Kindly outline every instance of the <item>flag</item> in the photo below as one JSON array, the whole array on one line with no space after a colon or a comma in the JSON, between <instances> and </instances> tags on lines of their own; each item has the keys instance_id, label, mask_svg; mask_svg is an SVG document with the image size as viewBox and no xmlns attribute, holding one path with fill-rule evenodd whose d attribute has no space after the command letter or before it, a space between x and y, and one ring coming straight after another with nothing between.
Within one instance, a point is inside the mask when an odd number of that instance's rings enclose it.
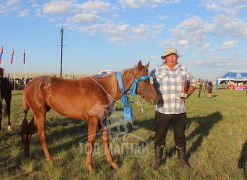
<instances>
[{"instance_id":1,"label":"flag","mask_svg":"<svg viewBox=\"0 0 247 180\"><path fill-rule=\"evenodd\" d=\"M3 51L3 46L2 46L0 54L0 65L2 63L2 59Z\"/></svg>"},{"instance_id":2,"label":"flag","mask_svg":"<svg viewBox=\"0 0 247 180\"><path fill-rule=\"evenodd\" d=\"M11 59L10 63L13 64L14 52L14 47L12 51Z\"/></svg>"},{"instance_id":3,"label":"flag","mask_svg":"<svg viewBox=\"0 0 247 180\"><path fill-rule=\"evenodd\" d=\"M23 60L24 65L26 62L26 50L24 49L23 57L24 55Z\"/></svg>"}]
</instances>

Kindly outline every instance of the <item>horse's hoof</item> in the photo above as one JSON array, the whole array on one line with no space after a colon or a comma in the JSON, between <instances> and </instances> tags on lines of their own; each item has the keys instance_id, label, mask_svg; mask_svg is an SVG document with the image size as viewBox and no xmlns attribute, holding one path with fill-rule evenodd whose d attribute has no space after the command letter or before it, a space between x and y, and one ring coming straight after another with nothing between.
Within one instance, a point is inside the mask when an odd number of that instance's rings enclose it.
<instances>
[{"instance_id":1,"label":"horse's hoof","mask_svg":"<svg viewBox=\"0 0 247 180\"><path fill-rule=\"evenodd\" d=\"M93 173L94 171L92 165L88 165L88 167L89 173Z\"/></svg>"},{"instance_id":2,"label":"horse's hoof","mask_svg":"<svg viewBox=\"0 0 247 180\"><path fill-rule=\"evenodd\" d=\"M119 169L119 167L117 163L113 162L111 162L111 164L112 168L116 170L117 169Z\"/></svg>"},{"instance_id":3,"label":"horse's hoof","mask_svg":"<svg viewBox=\"0 0 247 180\"><path fill-rule=\"evenodd\" d=\"M53 165L53 161L50 159L46 161L49 163L47 164Z\"/></svg>"},{"instance_id":4,"label":"horse's hoof","mask_svg":"<svg viewBox=\"0 0 247 180\"><path fill-rule=\"evenodd\" d=\"M12 132L13 131L11 127L12 126L8 126L8 132Z\"/></svg>"}]
</instances>

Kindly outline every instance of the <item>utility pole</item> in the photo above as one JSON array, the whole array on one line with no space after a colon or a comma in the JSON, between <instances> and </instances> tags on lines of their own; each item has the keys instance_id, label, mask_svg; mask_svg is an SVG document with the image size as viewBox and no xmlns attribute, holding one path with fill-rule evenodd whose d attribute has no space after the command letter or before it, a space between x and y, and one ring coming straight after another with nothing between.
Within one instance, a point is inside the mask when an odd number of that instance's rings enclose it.
<instances>
[{"instance_id":1,"label":"utility pole","mask_svg":"<svg viewBox=\"0 0 247 180\"><path fill-rule=\"evenodd\" d=\"M60 31L61 35L61 55L60 68L60 78L62 78L62 65L63 51L63 27Z\"/></svg>"}]
</instances>

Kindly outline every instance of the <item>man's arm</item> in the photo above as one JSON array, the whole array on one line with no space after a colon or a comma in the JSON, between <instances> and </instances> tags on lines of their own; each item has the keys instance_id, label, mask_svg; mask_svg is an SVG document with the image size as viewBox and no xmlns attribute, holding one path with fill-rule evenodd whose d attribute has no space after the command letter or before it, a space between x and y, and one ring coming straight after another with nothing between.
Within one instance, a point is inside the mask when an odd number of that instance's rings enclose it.
<instances>
[{"instance_id":1,"label":"man's arm","mask_svg":"<svg viewBox=\"0 0 247 180\"><path fill-rule=\"evenodd\" d=\"M195 89L194 85L190 85L188 90L186 99L193 93Z\"/></svg>"}]
</instances>

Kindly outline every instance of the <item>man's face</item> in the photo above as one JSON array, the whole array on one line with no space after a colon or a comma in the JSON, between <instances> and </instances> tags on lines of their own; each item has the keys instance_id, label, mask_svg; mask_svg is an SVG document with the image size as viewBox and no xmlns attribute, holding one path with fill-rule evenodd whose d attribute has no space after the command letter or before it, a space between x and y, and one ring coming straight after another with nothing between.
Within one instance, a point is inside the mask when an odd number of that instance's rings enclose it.
<instances>
[{"instance_id":1,"label":"man's face","mask_svg":"<svg viewBox=\"0 0 247 180\"><path fill-rule=\"evenodd\" d=\"M174 67L177 63L178 57L176 54L172 54L165 57L165 64L170 67Z\"/></svg>"}]
</instances>

